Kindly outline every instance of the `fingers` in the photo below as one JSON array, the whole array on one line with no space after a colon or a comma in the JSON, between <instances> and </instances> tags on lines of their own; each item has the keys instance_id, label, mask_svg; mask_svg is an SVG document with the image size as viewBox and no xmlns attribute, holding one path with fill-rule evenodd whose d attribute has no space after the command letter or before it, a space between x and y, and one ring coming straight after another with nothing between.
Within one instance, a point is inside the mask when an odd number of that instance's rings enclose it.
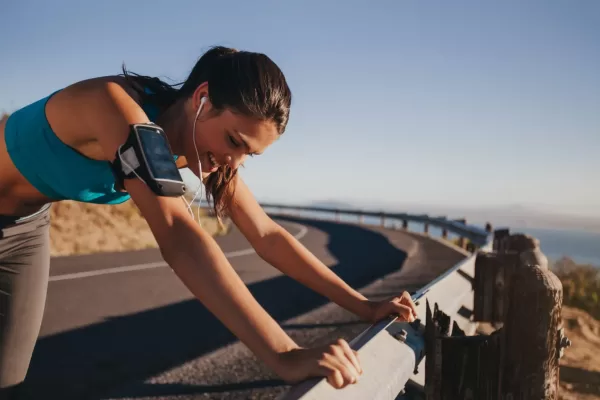
<instances>
[{"instance_id":1,"label":"fingers","mask_svg":"<svg viewBox=\"0 0 600 400\"><path fill-rule=\"evenodd\" d=\"M416 314L413 313L413 309L409 306L401 303L401 299L395 298L389 304L390 309L389 314L397 314L402 321L413 322L416 318Z\"/></svg>"},{"instance_id":2,"label":"fingers","mask_svg":"<svg viewBox=\"0 0 600 400\"><path fill-rule=\"evenodd\" d=\"M412 322L417 318L417 311L416 306L413 301L409 293L405 291L401 296L393 298L388 304L390 308L388 312L391 314L397 314L401 320L405 321Z\"/></svg>"},{"instance_id":3,"label":"fingers","mask_svg":"<svg viewBox=\"0 0 600 400\"><path fill-rule=\"evenodd\" d=\"M345 340L341 339L335 343L330 345L319 364L320 371L326 377L329 384L338 389L345 387L350 384L354 384L358 382L359 376L363 373L359 363L356 352L352 350Z\"/></svg>"},{"instance_id":4,"label":"fingers","mask_svg":"<svg viewBox=\"0 0 600 400\"><path fill-rule=\"evenodd\" d=\"M409 292L405 291L404 291L402 295L401 294L402 303L408 305L411 309L416 319L417 317L417 309L415 304L412 299L412 297Z\"/></svg>"},{"instance_id":5,"label":"fingers","mask_svg":"<svg viewBox=\"0 0 600 400\"><path fill-rule=\"evenodd\" d=\"M339 370L335 369L335 367L331 369L331 373L327 374L327 378L326 378L329 384L335 388L338 389L342 388L348 385L347 380L346 382L344 378L342 375Z\"/></svg>"},{"instance_id":6,"label":"fingers","mask_svg":"<svg viewBox=\"0 0 600 400\"><path fill-rule=\"evenodd\" d=\"M358 373L361 374L363 372L358 359L357 352L351 349L350 345L345 340L341 339L338 340L338 345L341 347L344 352L344 354Z\"/></svg>"}]
</instances>

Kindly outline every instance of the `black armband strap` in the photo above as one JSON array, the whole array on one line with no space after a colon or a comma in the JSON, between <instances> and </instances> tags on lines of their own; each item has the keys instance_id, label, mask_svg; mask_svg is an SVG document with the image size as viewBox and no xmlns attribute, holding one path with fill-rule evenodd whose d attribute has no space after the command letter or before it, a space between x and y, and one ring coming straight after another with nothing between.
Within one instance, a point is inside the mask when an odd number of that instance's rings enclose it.
<instances>
[{"instance_id":1,"label":"black armband strap","mask_svg":"<svg viewBox=\"0 0 600 400\"><path fill-rule=\"evenodd\" d=\"M141 179L156 194L160 196L178 197L185 193L186 187L177 166L166 136L162 128L154 124L132 124L126 141L117 151L114 159L110 164L116 182L115 186L120 190L124 190L124 179Z\"/></svg>"}]
</instances>

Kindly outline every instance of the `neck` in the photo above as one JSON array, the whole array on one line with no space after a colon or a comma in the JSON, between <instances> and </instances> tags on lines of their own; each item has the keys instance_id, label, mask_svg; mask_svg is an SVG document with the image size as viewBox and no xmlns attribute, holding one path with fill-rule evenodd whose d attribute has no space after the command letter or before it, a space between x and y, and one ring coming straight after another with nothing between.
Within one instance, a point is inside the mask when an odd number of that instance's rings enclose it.
<instances>
[{"instance_id":1,"label":"neck","mask_svg":"<svg viewBox=\"0 0 600 400\"><path fill-rule=\"evenodd\" d=\"M184 137L186 128L185 123L186 120L185 115L184 102L180 101L177 101L156 119L157 124L161 126L165 132L172 150L175 155L180 156L184 155Z\"/></svg>"}]
</instances>

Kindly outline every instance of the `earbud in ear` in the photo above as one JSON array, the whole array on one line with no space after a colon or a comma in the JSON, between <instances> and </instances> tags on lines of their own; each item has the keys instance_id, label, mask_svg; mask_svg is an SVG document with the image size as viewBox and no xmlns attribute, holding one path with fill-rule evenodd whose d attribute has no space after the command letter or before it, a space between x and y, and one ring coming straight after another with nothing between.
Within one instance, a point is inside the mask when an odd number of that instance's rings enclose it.
<instances>
[{"instance_id":1,"label":"earbud in ear","mask_svg":"<svg viewBox=\"0 0 600 400\"><path fill-rule=\"evenodd\" d=\"M196 120L197 120L201 111L202 110L205 103L207 99L207 97L205 96L203 96L200 101L200 104L197 111L196 116Z\"/></svg>"}]
</instances>

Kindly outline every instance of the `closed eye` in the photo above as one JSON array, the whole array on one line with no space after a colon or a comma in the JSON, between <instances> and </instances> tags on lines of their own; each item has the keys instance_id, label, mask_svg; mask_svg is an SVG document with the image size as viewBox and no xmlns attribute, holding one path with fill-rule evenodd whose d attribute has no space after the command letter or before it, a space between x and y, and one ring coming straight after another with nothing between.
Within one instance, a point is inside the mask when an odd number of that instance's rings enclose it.
<instances>
[{"instance_id":1,"label":"closed eye","mask_svg":"<svg viewBox=\"0 0 600 400\"><path fill-rule=\"evenodd\" d=\"M237 147L243 146L247 149L248 153L246 153L252 157L255 155L259 155L262 153L256 152L251 152L249 146L243 138L241 138L241 142L233 135L231 133L227 132L228 142L235 148L239 148Z\"/></svg>"},{"instance_id":2,"label":"closed eye","mask_svg":"<svg viewBox=\"0 0 600 400\"><path fill-rule=\"evenodd\" d=\"M228 137L230 144L236 148L240 146L240 145L234 137L230 134L229 133Z\"/></svg>"}]
</instances>

